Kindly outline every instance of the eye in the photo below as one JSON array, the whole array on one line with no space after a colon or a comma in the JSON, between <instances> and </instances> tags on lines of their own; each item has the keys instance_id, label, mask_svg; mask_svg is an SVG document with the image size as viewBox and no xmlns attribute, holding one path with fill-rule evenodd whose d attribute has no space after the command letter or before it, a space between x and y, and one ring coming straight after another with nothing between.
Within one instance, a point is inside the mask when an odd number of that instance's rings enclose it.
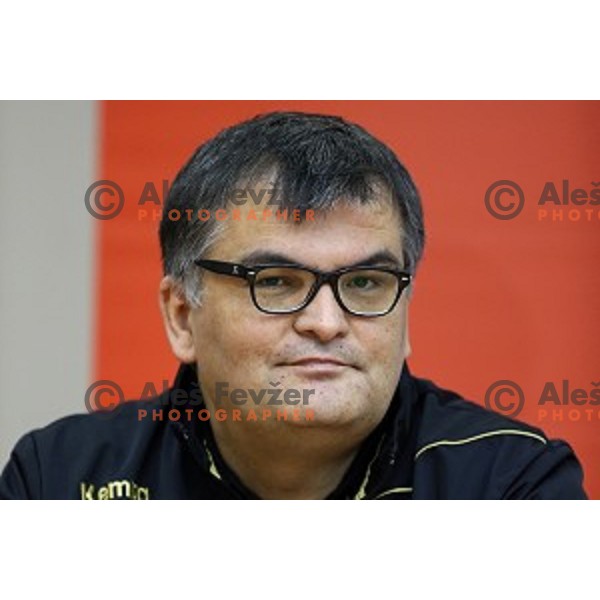
<instances>
[{"instance_id":1,"label":"eye","mask_svg":"<svg viewBox=\"0 0 600 600\"><path fill-rule=\"evenodd\" d=\"M289 281L282 277L276 276L270 276L266 277L262 277L256 281L256 286L264 288L269 288L280 287L285 285L289 285Z\"/></svg>"},{"instance_id":2,"label":"eye","mask_svg":"<svg viewBox=\"0 0 600 600\"><path fill-rule=\"evenodd\" d=\"M375 288L380 284L368 276L362 275L358 275L351 278L347 283L347 287L351 288L355 288L361 290L369 290Z\"/></svg>"},{"instance_id":3,"label":"eye","mask_svg":"<svg viewBox=\"0 0 600 600\"><path fill-rule=\"evenodd\" d=\"M284 292L289 292L304 288L308 280L307 274L300 271L289 268L270 268L260 271L255 280L255 284L256 288L265 291Z\"/></svg>"}]
</instances>

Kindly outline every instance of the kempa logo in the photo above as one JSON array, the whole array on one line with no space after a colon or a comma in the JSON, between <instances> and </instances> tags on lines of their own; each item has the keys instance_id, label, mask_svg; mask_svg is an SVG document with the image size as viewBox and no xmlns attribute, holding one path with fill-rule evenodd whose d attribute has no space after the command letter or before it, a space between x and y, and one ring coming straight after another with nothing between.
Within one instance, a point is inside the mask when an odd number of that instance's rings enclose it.
<instances>
[{"instance_id":1,"label":"kempa logo","mask_svg":"<svg viewBox=\"0 0 600 600\"><path fill-rule=\"evenodd\" d=\"M108 482L104 485L96 489L96 485L83 482L80 483L81 500L109 500L120 499L143 500L150 500L149 488L140 486L133 481L125 480L116 480Z\"/></svg>"},{"instance_id":2,"label":"kempa logo","mask_svg":"<svg viewBox=\"0 0 600 600\"><path fill-rule=\"evenodd\" d=\"M537 196L537 221L561 222L566 221L576 222L581 221L600 221L600 181L591 181L589 187L576 187L568 179L564 179L559 183L548 181L544 182L543 188ZM501 220L509 220L519 216L525 204L525 195L521 186L513 180L498 180L490 185L485 193L484 203L488 212L495 218Z\"/></svg>"}]
</instances>

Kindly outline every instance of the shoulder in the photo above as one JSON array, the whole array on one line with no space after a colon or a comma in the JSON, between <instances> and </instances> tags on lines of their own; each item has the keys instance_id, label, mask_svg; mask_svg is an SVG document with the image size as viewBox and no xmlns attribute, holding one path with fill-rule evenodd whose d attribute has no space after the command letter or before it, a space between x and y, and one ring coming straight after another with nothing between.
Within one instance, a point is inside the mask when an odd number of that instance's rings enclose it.
<instances>
[{"instance_id":1,"label":"shoulder","mask_svg":"<svg viewBox=\"0 0 600 600\"><path fill-rule=\"evenodd\" d=\"M144 409L150 414L164 405L165 397L161 395L147 400L126 402L111 412L73 415L62 418L44 427L29 432L18 441L0 478L0 497L29 498L44 498L61 497L64 489L76 490L75 482L98 473L109 474L125 470L136 471L148 457L148 451L167 430L168 421L154 420L150 418L139 419L139 410Z\"/></svg>"},{"instance_id":2,"label":"shoulder","mask_svg":"<svg viewBox=\"0 0 600 600\"><path fill-rule=\"evenodd\" d=\"M139 411L143 409L149 411L160 407L162 395L148 400L126 402L112 411L73 415L62 418L42 428L34 430L30 434L38 445L43 447L47 450L59 451L76 447L82 450L96 446L100 446L105 449L109 446L115 446L124 441L131 442L151 434L160 423L147 418L141 419Z\"/></svg>"},{"instance_id":3,"label":"shoulder","mask_svg":"<svg viewBox=\"0 0 600 600\"><path fill-rule=\"evenodd\" d=\"M417 394L416 406L418 426L414 457L415 471L429 486L447 497L530 498L584 498L581 467L569 445L561 440L550 440L542 430L521 421L503 416L461 396L455 392L441 388L429 380L414 378ZM435 476L435 483L430 480Z\"/></svg>"},{"instance_id":4,"label":"shoulder","mask_svg":"<svg viewBox=\"0 0 600 600\"><path fill-rule=\"evenodd\" d=\"M439 387L430 380L414 378L418 396L420 416L420 427L418 439L417 457L437 447L476 444L485 440L509 444L525 442L529 445L541 447L548 444L548 439L542 430L518 420L510 418L490 410L470 400L464 398L456 392Z\"/></svg>"}]
</instances>

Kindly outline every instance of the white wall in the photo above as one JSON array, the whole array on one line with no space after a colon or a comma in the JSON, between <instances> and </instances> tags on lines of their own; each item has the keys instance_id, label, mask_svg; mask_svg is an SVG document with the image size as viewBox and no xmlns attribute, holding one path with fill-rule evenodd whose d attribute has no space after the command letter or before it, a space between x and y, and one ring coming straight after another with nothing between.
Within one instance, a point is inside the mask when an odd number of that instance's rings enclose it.
<instances>
[{"instance_id":1,"label":"white wall","mask_svg":"<svg viewBox=\"0 0 600 600\"><path fill-rule=\"evenodd\" d=\"M21 435L65 415L84 411L84 393L90 379L92 338L92 250L93 220L84 207L85 190L95 178L96 154L96 104L92 102L0 102L0 471L8 459L10 451Z\"/></svg>"}]
</instances>

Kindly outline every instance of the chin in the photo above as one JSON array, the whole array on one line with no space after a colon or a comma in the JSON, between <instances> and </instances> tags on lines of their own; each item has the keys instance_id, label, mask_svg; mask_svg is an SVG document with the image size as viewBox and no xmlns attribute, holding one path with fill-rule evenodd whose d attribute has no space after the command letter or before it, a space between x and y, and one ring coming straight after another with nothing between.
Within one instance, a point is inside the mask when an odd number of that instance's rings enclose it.
<instances>
[{"instance_id":1,"label":"chin","mask_svg":"<svg viewBox=\"0 0 600 600\"><path fill-rule=\"evenodd\" d=\"M370 428L376 419L370 411L365 414L365 406L358 403L331 401L328 402L326 398L318 399L310 406L303 407L299 409L300 417L298 420L289 420L291 426L315 429L315 428L342 429L350 430Z\"/></svg>"}]
</instances>

